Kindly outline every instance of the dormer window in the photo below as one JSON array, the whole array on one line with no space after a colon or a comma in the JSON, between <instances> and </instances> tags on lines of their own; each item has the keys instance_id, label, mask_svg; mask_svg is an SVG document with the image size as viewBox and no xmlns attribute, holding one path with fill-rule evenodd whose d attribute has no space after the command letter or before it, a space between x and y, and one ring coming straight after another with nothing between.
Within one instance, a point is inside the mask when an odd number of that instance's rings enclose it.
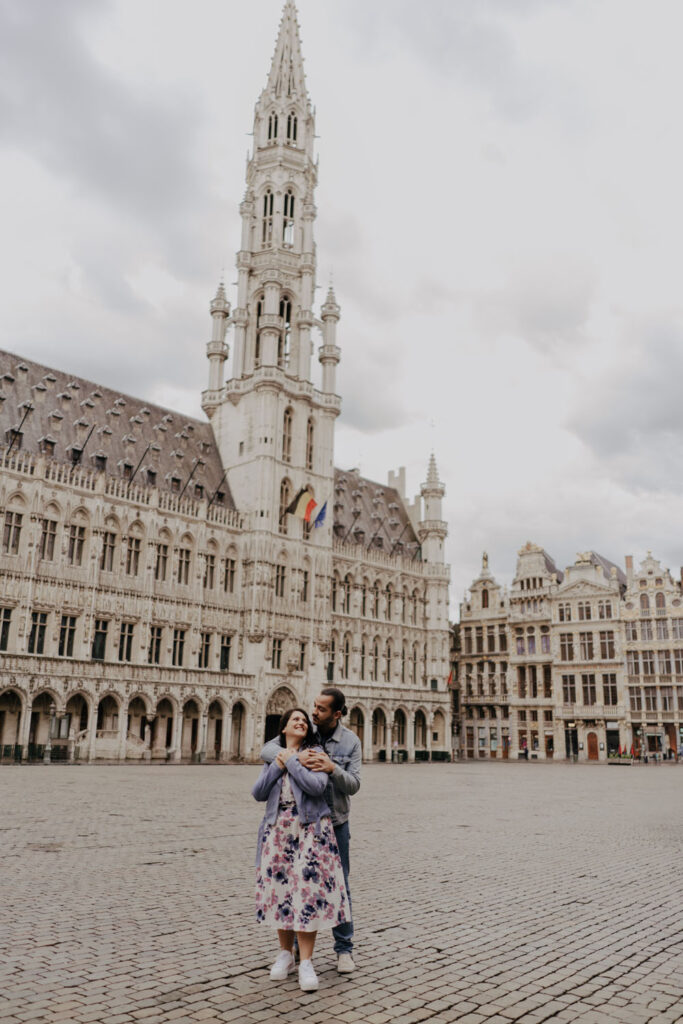
<instances>
[{"instance_id":1,"label":"dormer window","mask_svg":"<svg viewBox=\"0 0 683 1024\"><path fill-rule=\"evenodd\" d=\"M294 224L295 202L295 197L291 189L287 189L284 196L283 219L283 243L285 247L292 247L294 243Z\"/></svg>"},{"instance_id":2,"label":"dormer window","mask_svg":"<svg viewBox=\"0 0 683 1024\"><path fill-rule=\"evenodd\" d=\"M122 466L122 470L123 478L127 480L131 479L133 471L133 465L125 461Z\"/></svg>"},{"instance_id":3,"label":"dormer window","mask_svg":"<svg viewBox=\"0 0 683 1024\"><path fill-rule=\"evenodd\" d=\"M149 486L156 486L157 478L157 472L151 469L147 469L147 482Z\"/></svg>"},{"instance_id":4,"label":"dormer window","mask_svg":"<svg viewBox=\"0 0 683 1024\"><path fill-rule=\"evenodd\" d=\"M103 472L106 470L107 460L107 456L103 454L96 454L94 458L95 470L98 472Z\"/></svg>"},{"instance_id":5,"label":"dormer window","mask_svg":"<svg viewBox=\"0 0 683 1024\"><path fill-rule=\"evenodd\" d=\"M273 112L269 115L268 124L268 141L272 143L277 140L278 130L278 117L277 113Z\"/></svg>"},{"instance_id":6,"label":"dormer window","mask_svg":"<svg viewBox=\"0 0 683 1024\"><path fill-rule=\"evenodd\" d=\"M262 232L262 247L267 247L272 244L273 236L273 221L274 199L272 191L268 188L263 197Z\"/></svg>"},{"instance_id":7,"label":"dormer window","mask_svg":"<svg viewBox=\"0 0 683 1024\"><path fill-rule=\"evenodd\" d=\"M181 482L180 478L173 476L175 477L171 477L171 491L174 493L179 493L181 486Z\"/></svg>"},{"instance_id":8,"label":"dormer window","mask_svg":"<svg viewBox=\"0 0 683 1024\"><path fill-rule=\"evenodd\" d=\"M296 113L292 112L288 115L287 122L287 143L291 145L296 145L297 141L297 134L298 122Z\"/></svg>"}]
</instances>

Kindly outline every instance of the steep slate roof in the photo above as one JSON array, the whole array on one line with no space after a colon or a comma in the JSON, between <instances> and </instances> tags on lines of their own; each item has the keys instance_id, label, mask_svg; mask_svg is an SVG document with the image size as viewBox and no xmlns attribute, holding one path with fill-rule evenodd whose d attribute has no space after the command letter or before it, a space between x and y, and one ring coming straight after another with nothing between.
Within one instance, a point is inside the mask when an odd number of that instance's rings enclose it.
<instances>
[{"instance_id":1,"label":"steep slate roof","mask_svg":"<svg viewBox=\"0 0 683 1024\"><path fill-rule=\"evenodd\" d=\"M361 477L356 469L345 471L335 468L335 484L333 502L333 530L335 538L367 547L372 543L373 549L380 549L388 553L401 554L411 557L417 555L419 542L402 499L396 489Z\"/></svg>"},{"instance_id":2,"label":"steep slate roof","mask_svg":"<svg viewBox=\"0 0 683 1024\"><path fill-rule=\"evenodd\" d=\"M620 567L595 551L590 551L590 557L592 564L601 567L607 579L611 579L611 570L616 568L616 573L619 583L625 587L627 583L626 575Z\"/></svg>"},{"instance_id":3,"label":"steep slate roof","mask_svg":"<svg viewBox=\"0 0 683 1024\"><path fill-rule=\"evenodd\" d=\"M221 482L224 471L210 424L118 392L0 350L0 455L6 452L11 442L12 432L21 426L21 450L34 454L48 454L56 461L71 464L82 448L79 464L85 468L102 470L110 476L125 478L141 463L134 480L136 486L153 486L170 491L182 490L194 470L184 495L191 497L211 497L218 487L223 495L222 507L235 508L227 481ZM12 453L20 449L16 441ZM34 408L26 413L28 402Z\"/></svg>"},{"instance_id":4,"label":"steep slate roof","mask_svg":"<svg viewBox=\"0 0 683 1024\"><path fill-rule=\"evenodd\" d=\"M562 582L564 575L562 571L558 569L553 558L543 549L543 554L546 567L546 570L551 574L555 573L557 577L558 582Z\"/></svg>"}]
</instances>

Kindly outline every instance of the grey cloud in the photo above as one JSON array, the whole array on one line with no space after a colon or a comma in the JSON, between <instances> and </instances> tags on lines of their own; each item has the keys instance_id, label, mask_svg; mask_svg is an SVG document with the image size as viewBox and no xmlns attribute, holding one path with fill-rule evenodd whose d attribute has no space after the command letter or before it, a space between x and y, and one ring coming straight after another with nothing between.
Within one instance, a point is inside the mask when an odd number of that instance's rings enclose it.
<instances>
[{"instance_id":1,"label":"grey cloud","mask_svg":"<svg viewBox=\"0 0 683 1024\"><path fill-rule=\"evenodd\" d=\"M520 336L536 349L564 361L573 348L586 340L585 330L596 293L596 277L591 268L569 256L549 256L545 265L533 267L520 267L504 289L473 296L473 303L478 322L488 334L510 333Z\"/></svg>"},{"instance_id":2,"label":"grey cloud","mask_svg":"<svg viewBox=\"0 0 683 1024\"><path fill-rule=\"evenodd\" d=\"M659 490L672 488L679 492L683 489L683 407L680 396L680 381L683 374L683 320L679 315L668 318L641 319L624 332L619 362L606 373L586 383L582 397L571 419L567 425L606 465L611 473L632 487Z\"/></svg>"},{"instance_id":3,"label":"grey cloud","mask_svg":"<svg viewBox=\"0 0 683 1024\"><path fill-rule=\"evenodd\" d=\"M189 233L187 226L192 209L197 214L208 201L195 158L200 124L199 112L187 96L171 98L125 85L91 53L83 37L88 18L107 10L107 5L88 3L83 0L31 0L30 4L0 0L0 145L24 150L51 172L60 175L76 191L102 202L137 225L148 225L167 239L168 262L172 264L175 252L185 261Z\"/></svg>"},{"instance_id":4,"label":"grey cloud","mask_svg":"<svg viewBox=\"0 0 683 1024\"><path fill-rule=\"evenodd\" d=\"M557 109L558 101L574 119L578 113L578 98L572 94L556 72L541 67L529 68L517 55L514 40L501 16L520 13L530 14L552 2L562 5L564 0L513 0L509 2L472 0L432 0L417 10L411 0L373 0L372 5L360 0L354 0L348 5L356 31L360 20L365 23L366 45L381 52L389 50L393 39L403 48L412 50L435 71L474 86L487 95L498 112L511 121L526 119L542 109ZM587 112L583 111L579 114L582 121ZM552 94L553 102L550 106L547 100Z\"/></svg>"},{"instance_id":5,"label":"grey cloud","mask_svg":"<svg viewBox=\"0 0 683 1024\"><path fill-rule=\"evenodd\" d=\"M343 344L341 363L338 376L338 392L343 396L342 419L344 424L367 434L375 433L403 426L412 419L411 414L404 405L401 396L401 353L395 349L393 359L386 359L386 349L382 346L374 351L369 346L369 340L356 336Z\"/></svg>"}]
</instances>

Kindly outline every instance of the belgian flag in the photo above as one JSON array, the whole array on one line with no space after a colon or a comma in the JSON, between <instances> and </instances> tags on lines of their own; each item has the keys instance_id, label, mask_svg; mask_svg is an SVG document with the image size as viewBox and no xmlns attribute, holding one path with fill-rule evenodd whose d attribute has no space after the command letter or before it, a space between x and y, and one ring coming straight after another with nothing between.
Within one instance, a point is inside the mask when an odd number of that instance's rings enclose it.
<instances>
[{"instance_id":1,"label":"belgian flag","mask_svg":"<svg viewBox=\"0 0 683 1024\"><path fill-rule=\"evenodd\" d=\"M310 523L314 509L318 506L312 495L306 488L302 488L291 503L285 510L285 514L291 514Z\"/></svg>"}]
</instances>

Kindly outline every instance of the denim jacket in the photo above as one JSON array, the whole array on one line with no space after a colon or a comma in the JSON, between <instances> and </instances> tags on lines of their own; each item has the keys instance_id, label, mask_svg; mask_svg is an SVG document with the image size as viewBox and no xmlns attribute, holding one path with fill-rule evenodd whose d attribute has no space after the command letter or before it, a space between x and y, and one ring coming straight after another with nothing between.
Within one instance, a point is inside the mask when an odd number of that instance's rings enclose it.
<instances>
[{"instance_id":1,"label":"denim jacket","mask_svg":"<svg viewBox=\"0 0 683 1024\"><path fill-rule=\"evenodd\" d=\"M337 827L348 820L350 813L350 797L359 791L361 780L362 750L360 740L355 733L338 722L336 728L324 740L324 749L336 766L330 776L325 773L312 773L322 776L325 781L326 789L325 798L330 807L333 826ZM261 759L268 763L272 762L280 749L279 739L276 738L265 745L261 752Z\"/></svg>"},{"instance_id":2,"label":"denim jacket","mask_svg":"<svg viewBox=\"0 0 683 1024\"><path fill-rule=\"evenodd\" d=\"M331 815L330 809L324 797L328 777L323 773L316 773L304 767L295 755L286 762L286 770L289 774L291 787L300 820L304 824L315 822L319 829L320 818ZM284 770L274 761L264 765L258 778L252 789L252 795L258 802L266 802L265 814L259 828L257 846L256 866L260 866L261 850L263 833L266 825L276 823ZM317 747L312 749L321 750Z\"/></svg>"}]
</instances>

